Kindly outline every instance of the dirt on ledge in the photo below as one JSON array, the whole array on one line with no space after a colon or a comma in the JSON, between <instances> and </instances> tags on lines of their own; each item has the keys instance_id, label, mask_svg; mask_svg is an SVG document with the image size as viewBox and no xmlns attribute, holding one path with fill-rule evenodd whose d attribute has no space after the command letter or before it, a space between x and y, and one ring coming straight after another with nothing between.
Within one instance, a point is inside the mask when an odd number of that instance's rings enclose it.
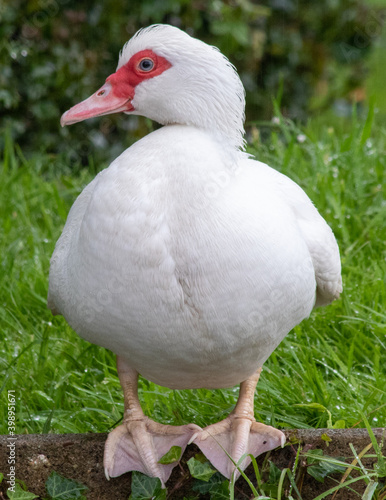
<instances>
[{"instance_id":1,"label":"dirt on ledge","mask_svg":"<svg viewBox=\"0 0 386 500\"><path fill-rule=\"evenodd\" d=\"M16 478L25 482L29 491L46 498L45 482L53 470L65 477L82 483L88 487L86 497L90 500L127 500L130 493L131 473L106 481L103 468L103 449L107 434L50 434L46 435L18 435L15 444L15 456ZM326 455L337 457L345 457L347 462L352 462L353 456L349 443L353 444L359 454L371 441L366 429L320 429L316 430L290 430L285 432L290 445L272 452L270 458L279 468L292 467L299 442L305 450L322 449ZM186 461L200 450L193 445L189 445L181 461L181 467L175 468L167 484L170 499L177 500L192 493L193 478L189 475ZM311 500L338 483L329 478L323 483L318 482L308 475L304 466L304 473L301 483L302 500ZM5 492L7 488L6 479L10 469L8 462L9 454L9 436L0 436L0 472L4 474L4 479L0 486L0 499L8 498ZM240 479L237 483L236 498L245 499L251 498L251 491L244 480ZM373 429L378 443L383 443L383 451L386 452L386 429ZM357 497L354 492L344 489L336 495L335 500L350 500ZM365 486L362 480L350 486L363 493ZM246 472L250 479L255 483L253 467L251 465ZM369 458L364 461L366 466L372 466L376 459ZM258 464L262 463L264 456L259 456ZM326 441L325 434L331 441ZM210 498L202 495L201 499ZM340 480L341 474L335 477Z\"/></svg>"}]
</instances>

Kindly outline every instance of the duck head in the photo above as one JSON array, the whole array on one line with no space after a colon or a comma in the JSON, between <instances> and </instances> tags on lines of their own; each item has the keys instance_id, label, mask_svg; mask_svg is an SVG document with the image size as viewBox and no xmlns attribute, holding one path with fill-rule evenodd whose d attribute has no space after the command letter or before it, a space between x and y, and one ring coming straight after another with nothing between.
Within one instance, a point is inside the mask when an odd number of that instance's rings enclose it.
<instances>
[{"instance_id":1,"label":"duck head","mask_svg":"<svg viewBox=\"0 0 386 500\"><path fill-rule=\"evenodd\" d=\"M228 144L237 148L243 147L245 96L244 88L235 69L228 60L218 49L192 37L178 28L167 25L154 25L137 32L131 40L126 43L120 54L117 70L107 78L103 86L87 99L76 105L64 113L61 119L61 126L68 125L93 117L119 112L145 116L163 125L180 124L198 127L216 135L222 136Z\"/></svg>"}]
</instances>

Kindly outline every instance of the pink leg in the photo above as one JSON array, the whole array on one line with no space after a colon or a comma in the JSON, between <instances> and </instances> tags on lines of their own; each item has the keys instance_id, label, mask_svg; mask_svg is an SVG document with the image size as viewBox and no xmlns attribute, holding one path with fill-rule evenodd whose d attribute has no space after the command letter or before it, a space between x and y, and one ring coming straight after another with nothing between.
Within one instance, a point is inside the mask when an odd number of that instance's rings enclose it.
<instances>
[{"instance_id":1,"label":"pink leg","mask_svg":"<svg viewBox=\"0 0 386 500\"><path fill-rule=\"evenodd\" d=\"M235 479L241 474L235 469L234 463L227 457L227 452L242 471L251 463L250 457L246 457L242 462L238 463L242 456L246 454L257 456L280 445L284 447L285 435L280 431L264 424L256 422L254 416L254 393L262 368L259 368L251 377L241 383L239 397L235 408L227 418L217 423L210 425L193 437L194 442L201 450L214 466L218 470L226 477L230 479L235 471Z\"/></svg>"},{"instance_id":2,"label":"pink leg","mask_svg":"<svg viewBox=\"0 0 386 500\"><path fill-rule=\"evenodd\" d=\"M138 379L138 373L127 365L123 359L117 356L117 366L118 374L124 395L124 422L112 431L109 435L105 445L104 460L105 473L107 478L116 477L126 472L136 470L152 477L158 477L164 485L178 461L166 465L157 463L161 457L167 453L172 446L178 446L182 449L181 456L193 434L202 430L196 425L192 424L181 426L162 425L145 416L139 402L137 389Z\"/></svg>"}]
</instances>

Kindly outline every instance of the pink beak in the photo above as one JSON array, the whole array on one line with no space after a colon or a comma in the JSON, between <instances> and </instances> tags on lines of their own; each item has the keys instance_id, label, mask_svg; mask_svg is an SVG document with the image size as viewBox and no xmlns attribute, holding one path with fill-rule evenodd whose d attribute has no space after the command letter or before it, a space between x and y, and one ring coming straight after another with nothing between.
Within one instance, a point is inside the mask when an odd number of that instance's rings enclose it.
<instances>
[{"instance_id":1,"label":"pink beak","mask_svg":"<svg viewBox=\"0 0 386 500\"><path fill-rule=\"evenodd\" d=\"M88 98L72 107L62 115L60 122L62 127L68 125L90 118L118 112L133 111L134 109L131 102L134 96L134 88L130 87L131 92L125 92L125 96L119 95L120 96L115 95L113 84L107 79L106 83L96 92Z\"/></svg>"}]
</instances>

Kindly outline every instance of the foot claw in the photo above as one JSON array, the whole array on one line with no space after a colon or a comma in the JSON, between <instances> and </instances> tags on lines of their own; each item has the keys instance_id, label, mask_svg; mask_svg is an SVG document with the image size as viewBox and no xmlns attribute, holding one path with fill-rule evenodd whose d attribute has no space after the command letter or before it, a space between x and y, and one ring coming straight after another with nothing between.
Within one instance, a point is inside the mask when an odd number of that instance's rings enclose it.
<instances>
[{"instance_id":1,"label":"foot claw","mask_svg":"<svg viewBox=\"0 0 386 500\"><path fill-rule=\"evenodd\" d=\"M192 444L196 438L203 430L203 429L199 427L199 430L198 430L194 433L190 439L187 444L188 445Z\"/></svg>"},{"instance_id":2,"label":"foot claw","mask_svg":"<svg viewBox=\"0 0 386 500\"><path fill-rule=\"evenodd\" d=\"M158 464L159 459L168 452L172 446L179 446L183 453L193 434L197 434L199 427L193 424L182 426L175 426L161 425L144 416L142 420L128 421L114 429L109 435L105 445L104 460L106 478L115 477L129 471L139 471L151 477L158 477L164 487L173 469L179 461L168 464Z\"/></svg>"},{"instance_id":3,"label":"foot claw","mask_svg":"<svg viewBox=\"0 0 386 500\"><path fill-rule=\"evenodd\" d=\"M234 473L236 480L240 473L235 467L234 463L229 459L228 454L232 457L233 461L238 464L239 469L244 470L252 460L248 456L240 463L240 459L246 454L250 454L256 457L261 454L277 447L285 445L285 437L282 432L269 426L255 422L247 418L239 418L234 415L230 415L229 417L222 421L207 427L202 432L198 434L194 440L195 443L217 470L230 479Z\"/></svg>"}]
</instances>

